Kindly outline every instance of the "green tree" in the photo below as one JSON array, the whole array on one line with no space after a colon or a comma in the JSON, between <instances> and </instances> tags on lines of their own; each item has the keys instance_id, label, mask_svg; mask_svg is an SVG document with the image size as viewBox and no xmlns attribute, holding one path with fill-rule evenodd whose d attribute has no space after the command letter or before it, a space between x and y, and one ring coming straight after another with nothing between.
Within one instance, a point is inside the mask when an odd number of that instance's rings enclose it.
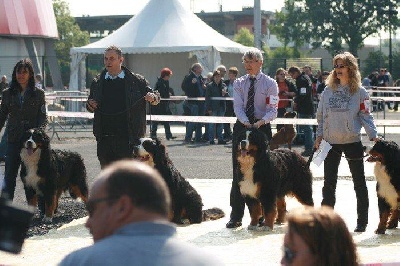
<instances>
[{"instance_id":1,"label":"green tree","mask_svg":"<svg viewBox=\"0 0 400 266\"><path fill-rule=\"evenodd\" d=\"M388 58L385 54L380 51L373 51L375 52L370 52L362 65L363 65L362 72L363 76L367 76L373 71L383 67L386 67L388 63Z\"/></svg>"},{"instance_id":2,"label":"green tree","mask_svg":"<svg viewBox=\"0 0 400 266\"><path fill-rule=\"evenodd\" d=\"M300 43L305 42L310 42L314 48L321 47L325 47L332 55L343 49L342 44L347 44L349 51L357 56L357 52L363 45L364 39L378 32L383 29L388 29L390 24L395 31L398 19L394 13L389 11L395 11L398 7L400 0L339 0L335 1L329 0L285 0L285 11L277 12L277 25L276 32L287 44L289 40Z\"/></svg>"},{"instance_id":3,"label":"green tree","mask_svg":"<svg viewBox=\"0 0 400 266\"><path fill-rule=\"evenodd\" d=\"M85 31L81 31L79 27L76 23L74 18L71 16L68 4L62 0L53 0L53 8L56 19L57 26L58 30L59 38L55 43L55 49L57 56L58 61L61 69L63 84L69 84L70 68L70 48L77 47L85 45L89 43L89 33Z\"/></svg>"},{"instance_id":4,"label":"green tree","mask_svg":"<svg viewBox=\"0 0 400 266\"><path fill-rule=\"evenodd\" d=\"M243 45L253 47L254 45L254 36L248 29L243 27L244 28L240 28L237 34L235 34L234 39L234 41L239 43Z\"/></svg>"}]
</instances>

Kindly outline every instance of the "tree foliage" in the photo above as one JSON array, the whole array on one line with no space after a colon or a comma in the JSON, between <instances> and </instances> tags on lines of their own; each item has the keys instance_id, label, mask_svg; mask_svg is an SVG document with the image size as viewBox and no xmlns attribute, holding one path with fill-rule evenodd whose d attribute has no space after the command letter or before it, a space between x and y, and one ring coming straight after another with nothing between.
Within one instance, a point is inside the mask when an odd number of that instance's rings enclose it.
<instances>
[{"instance_id":1,"label":"tree foliage","mask_svg":"<svg viewBox=\"0 0 400 266\"><path fill-rule=\"evenodd\" d=\"M383 29L388 29L390 24L394 31L399 21L395 13L399 5L400 0L339 0L335 1L329 0L285 0L285 10L276 14L277 22L274 31L286 46L291 41L295 42L295 47L305 42L311 43L313 48L324 47L332 54L343 49L342 43L347 44L349 51L355 55L362 46L365 39L366 38L377 33Z\"/></svg>"},{"instance_id":2,"label":"tree foliage","mask_svg":"<svg viewBox=\"0 0 400 266\"><path fill-rule=\"evenodd\" d=\"M236 35L235 33L234 40L234 41L239 43L243 45L253 47L254 45L254 36L250 31L250 30L244 27L242 27L242 29L241 27Z\"/></svg>"},{"instance_id":3,"label":"tree foliage","mask_svg":"<svg viewBox=\"0 0 400 266\"><path fill-rule=\"evenodd\" d=\"M57 56L58 61L61 68L62 79L64 84L68 84L69 80L70 67L70 48L77 47L85 45L89 43L89 33L85 31L81 31L79 27L76 23L74 18L71 16L68 4L62 0L53 0L53 9L55 14L58 31L59 39L55 43L55 49Z\"/></svg>"}]
</instances>

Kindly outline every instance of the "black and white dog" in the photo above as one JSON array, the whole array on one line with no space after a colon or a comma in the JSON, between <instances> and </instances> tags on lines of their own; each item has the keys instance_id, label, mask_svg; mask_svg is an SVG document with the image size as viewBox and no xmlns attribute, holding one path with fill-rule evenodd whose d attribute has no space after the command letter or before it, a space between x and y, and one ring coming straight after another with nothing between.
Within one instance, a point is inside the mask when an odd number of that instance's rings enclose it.
<instances>
[{"instance_id":1,"label":"black and white dog","mask_svg":"<svg viewBox=\"0 0 400 266\"><path fill-rule=\"evenodd\" d=\"M380 220L378 227L375 231L376 234L384 234L387 229L393 229L398 227L398 221L400 217L400 148L394 141L378 140L369 151L370 157L366 160L369 162L375 162L374 172L377 182L376 188L378 199L378 205Z\"/></svg>"},{"instance_id":2,"label":"black and white dog","mask_svg":"<svg viewBox=\"0 0 400 266\"><path fill-rule=\"evenodd\" d=\"M166 151L166 147L161 143L159 139L141 138L139 145L134 147L133 154L133 158L137 159L148 164L158 170L168 186L170 192L172 204L172 213L170 219L173 223L181 224L188 220L190 224L195 223L200 223L207 220L215 220L224 217L224 212L218 208L213 208L205 210L202 210L203 207L202 198L195 189L181 174L174 166Z\"/></svg>"},{"instance_id":3,"label":"black and white dog","mask_svg":"<svg viewBox=\"0 0 400 266\"><path fill-rule=\"evenodd\" d=\"M263 230L268 231L273 229L274 222L281 223L285 221L286 209L285 195L293 195L301 204L313 206L312 189L312 175L307 163L303 157L295 151L287 149L278 149L271 151L268 150L268 143L265 134L258 129L252 128L241 132L238 137L240 141L237 147L236 155L238 162L237 171L242 174L242 178L239 182L240 190L241 194L245 197L245 201L250 213L251 218L251 222L247 229L252 230ZM264 222L259 224L260 219L263 215Z\"/></svg>"},{"instance_id":4,"label":"black and white dog","mask_svg":"<svg viewBox=\"0 0 400 266\"><path fill-rule=\"evenodd\" d=\"M82 158L78 153L55 149L51 149L49 136L42 129L30 129L23 134L22 141L21 158L22 162L21 175L26 191L27 200L29 205L36 206L38 203L38 196L44 199L44 208L39 206L40 210L45 212L44 221L51 222L55 211L57 210L59 198L64 191L68 190L72 198L80 198L86 203L88 195L88 187L86 179L86 169Z\"/></svg>"}]
</instances>

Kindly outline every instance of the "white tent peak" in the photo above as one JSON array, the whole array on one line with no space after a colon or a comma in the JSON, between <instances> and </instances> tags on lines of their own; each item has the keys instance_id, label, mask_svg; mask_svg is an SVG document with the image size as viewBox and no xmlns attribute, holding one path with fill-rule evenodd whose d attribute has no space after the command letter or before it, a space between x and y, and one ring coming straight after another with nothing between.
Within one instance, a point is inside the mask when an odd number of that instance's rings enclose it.
<instances>
[{"instance_id":1,"label":"white tent peak","mask_svg":"<svg viewBox=\"0 0 400 266\"><path fill-rule=\"evenodd\" d=\"M149 53L172 52L193 51L193 49L206 50L212 46L220 52L236 50L241 53L246 47L231 40L220 34L187 9L177 0L151 0L141 11L122 26L111 34L101 40L79 48L73 48L73 52L103 53L105 48L110 45L116 45L122 49L124 53Z\"/></svg>"},{"instance_id":2,"label":"white tent peak","mask_svg":"<svg viewBox=\"0 0 400 266\"><path fill-rule=\"evenodd\" d=\"M214 70L216 66L222 63L236 65L240 60L241 55L250 48L233 41L214 30L189 10L183 6L179 0L150 0L144 8L122 26L111 34L100 40L82 47L71 48L71 72L69 90L76 90L83 87L85 77L84 60L87 54L103 54L107 46L114 45L120 47L126 58L130 68L150 78L156 76L161 68L167 66L172 67L176 77L185 75L193 61L201 63L205 72ZM178 87L178 80L172 82Z\"/></svg>"}]
</instances>

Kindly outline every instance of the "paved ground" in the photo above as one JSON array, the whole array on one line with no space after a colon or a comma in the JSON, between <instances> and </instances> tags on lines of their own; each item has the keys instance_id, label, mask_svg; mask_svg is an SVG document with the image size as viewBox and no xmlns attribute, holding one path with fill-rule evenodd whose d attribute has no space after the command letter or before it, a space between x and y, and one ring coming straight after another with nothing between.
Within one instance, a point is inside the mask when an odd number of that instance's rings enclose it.
<instances>
[{"instance_id":1,"label":"paved ground","mask_svg":"<svg viewBox=\"0 0 400 266\"><path fill-rule=\"evenodd\" d=\"M225 228L227 217L217 221L210 222L178 228L178 237L195 244L217 255L228 265L278 265L280 260L284 226L278 226L272 233L248 231L246 227L249 222L249 217L246 212L243 223L245 227L235 230L230 230ZM169 153L176 166L189 181L201 194L206 208L213 207L221 207L229 216L229 194L231 178L231 145L186 145L182 144L184 130L182 126L174 125L172 131L179 138L172 141L166 141ZM33 237L26 240L21 254L13 255L0 251L0 265L54 265L67 254L72 251L91 244L92 240L88 232L84 227L85 217L40 237ZM392 262L399 261L400 243L400 229L390 230L386 235L378 236L373 233L376 228L378 221L375 181L368 181L370 204L369 225L366 232L361 234L353 234L362 263L379 262ZM67 133L60 133L61 141L53 139L53 147L71 150L81 153L85 160L90 185L99 172L99 167L95 150L95 142L90 132L80 133ZM338 171L342 179L338 182L336 211L343 216L348 226L352 230L355 226L356 221L355 212L355 196L352 183L346 177L350 176L347 163L343 160ZM321 200L321 192L323 175L322 168L312 164L311 169L315 178L314 185L314 199L318 207ZM400 143L400 130L396 128L386 128L386 138ZM18 181L15 203L25 204L21 183ZM366 175L369 180L373 180L373 165L366 162ZM288 210L295 208L299 205L293 200L289 198ZM303 147L295 146L296 150L301 151ZM372 144L367 140L363 139L366 145ZM159 136L164 137L160 127Z\"/></svg>"}]
</instances>

